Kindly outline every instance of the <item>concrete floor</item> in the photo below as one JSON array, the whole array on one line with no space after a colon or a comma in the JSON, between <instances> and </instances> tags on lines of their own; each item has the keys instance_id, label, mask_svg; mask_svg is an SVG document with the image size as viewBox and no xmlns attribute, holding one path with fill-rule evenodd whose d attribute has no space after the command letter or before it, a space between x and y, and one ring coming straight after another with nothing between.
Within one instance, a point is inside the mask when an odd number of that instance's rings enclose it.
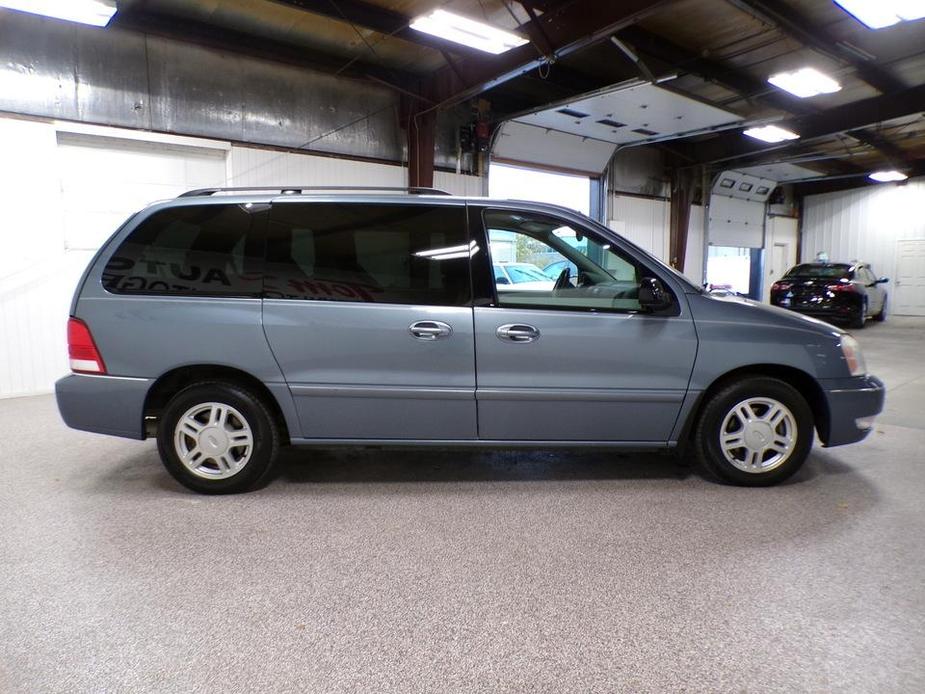
<instances>
[{"instance_id":1,"label":"concrete floor","mask_svg":"<svg viewBox=\"0 0 925 694\"><path fill-rule=\"evenodd\" d=\"M211 499L185 492L161 468L153 442L124 441L66 430L49 397L0 401L0 692L428 692L798 691L925 692L925 320L895 317L858 333L872 370L890 385L886 414L864 444L816 452L792 483L756 491L711 484L669 458L565 453L351 452L287 453L273 482L261 492Z\"/></svg>"}]
</instances>

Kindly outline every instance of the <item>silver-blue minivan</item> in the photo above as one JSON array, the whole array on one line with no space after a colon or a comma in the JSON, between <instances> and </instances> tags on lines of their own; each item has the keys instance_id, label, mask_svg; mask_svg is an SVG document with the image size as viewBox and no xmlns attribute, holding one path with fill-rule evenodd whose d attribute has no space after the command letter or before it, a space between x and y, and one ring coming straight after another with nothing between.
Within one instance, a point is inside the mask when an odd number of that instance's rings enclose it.
<instances>
[{"instance_id":1,"label":"silver-blue minivan","mask_svg":"<svg viewBox=\"0 0 925 694\"><path fill-rule=\"evenodd\" d=\"M455 197L428 191L288 189L200 189L134 214L99 251L76 288L68 330L71 374L57 382L57 404L66 423L76 429L138 439L154 436L167 471L188 488L209 494L250 490L266 479L282 445L361 445L589 447L690 450L710 476L738 485L770 485L791 476L805 461L816 433L825 447L857 442L867 435L884 402L884 385L868 373L857 342L845 332L822 322L739 298L716 298L607 228L571 210L539 203ZM559 274L525 288L496 281L495 266L506 263L563 268Z\"/></svg>"}]
</instances>

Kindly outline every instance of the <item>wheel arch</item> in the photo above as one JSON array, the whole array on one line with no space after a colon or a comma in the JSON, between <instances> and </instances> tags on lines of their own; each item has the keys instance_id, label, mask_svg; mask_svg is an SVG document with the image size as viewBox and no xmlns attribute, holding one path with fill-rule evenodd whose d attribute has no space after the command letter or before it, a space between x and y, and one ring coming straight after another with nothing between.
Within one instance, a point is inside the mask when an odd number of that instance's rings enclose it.
<instances>
[{"instance_id":1,"label":"wheel arch","mask_svg":"<svg viewBox=\"0 0 925 694\"><path fill-rule=\"evenodd\" d=\"M678 442L686 446L690 441L697 423L706 404L712 396L733 382L750 377L769 377L778 379L790 385L800 392L809 406L813 416L814 425L821 440L827 442L829 435L829 410L824 391L815 378L807 372L795 367L778 364L753 364L739 367L724 373L716 378L699 396L685 422Z\"/></svg>"},{"instance_id":2,"label":"wheel arch","mask_svg":"<svg viewBox=\"0 0 925 694\"><path fill-rule=\"evenodd\" d=\"M290 439L289 425L278 398L263 381L244 371L233 367L211 364L194 364L176 368L162 374L150 387L146 396L143 411L145 436L154 436L154 427L168 401L182 389L197 382L212 381L220 381L242 386L262 399L270 410L279 428L280 438L283 443L288 443Z\"/></svg>"}]
</instances>

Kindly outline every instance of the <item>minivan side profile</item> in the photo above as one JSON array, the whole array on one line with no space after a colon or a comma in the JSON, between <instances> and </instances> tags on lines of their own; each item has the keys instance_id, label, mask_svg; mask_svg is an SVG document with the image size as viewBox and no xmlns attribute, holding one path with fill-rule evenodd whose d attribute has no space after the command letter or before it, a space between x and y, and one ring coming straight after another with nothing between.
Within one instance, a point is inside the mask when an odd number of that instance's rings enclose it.
<instances>
[{"instance_id":1,"label":"minivan side profile","mask_svg":"<svg viewBox=\"0 0 925 694\"><path fill-rule=\"evenodd\" d=\"M266 479L282 445L533 446L692 451L703 467L724 482L753 486L775 484L801 468L817 434L825 447L863 440L884 403L884 384L868 373L856 341L844 331L813 319L743 299L712 297L657 259L584 215L552 205L413 192L208 189L150 206L132 216L95 255L74 293L68 330L71 373L56 383L57 405L66 424L76 429L138 439L154 437L168 472L188 488L205 493L245 492ZM492 253L517 248L517 262L563 267L557 279L523 289L496 282Z\"/></svg>"}]
</instances>

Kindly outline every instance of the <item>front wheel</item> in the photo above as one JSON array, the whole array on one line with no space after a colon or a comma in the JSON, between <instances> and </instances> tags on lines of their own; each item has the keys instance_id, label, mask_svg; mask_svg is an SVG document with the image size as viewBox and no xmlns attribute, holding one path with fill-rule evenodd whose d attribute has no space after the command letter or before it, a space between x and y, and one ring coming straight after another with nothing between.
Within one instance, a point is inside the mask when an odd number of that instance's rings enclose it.
<instances>
[{"instance_id":1,"label":"front wheel","mask_svg":"<svg viewBox=\"0 0 925 694\"><path fill-rule=\"evenodd\" d=\"M247 390L231 383L207 382L192 385L177 393L168 403L160 419L157 437L158 448L163 464L174 478L189 489L205 494L222 494L242 492L254 488L267 476L278 454L280 438L277 426L265 403Z\"/></svg>"},{"instance_id":2,"label":"front wheel","mask_svg":"<svg viewBox=\"0 0 925 694\"><path fill-rule=\"evenodd\" d=\"M711 397L705 405L695 430L694 445L698 460L703 468L725 482L745 486L767 486L783 481L795 473L805 462L813 442L813 415L807 403L797 390L785 382L770 377L751 377L729 385Z\"/></svg>"}]
</instances>

